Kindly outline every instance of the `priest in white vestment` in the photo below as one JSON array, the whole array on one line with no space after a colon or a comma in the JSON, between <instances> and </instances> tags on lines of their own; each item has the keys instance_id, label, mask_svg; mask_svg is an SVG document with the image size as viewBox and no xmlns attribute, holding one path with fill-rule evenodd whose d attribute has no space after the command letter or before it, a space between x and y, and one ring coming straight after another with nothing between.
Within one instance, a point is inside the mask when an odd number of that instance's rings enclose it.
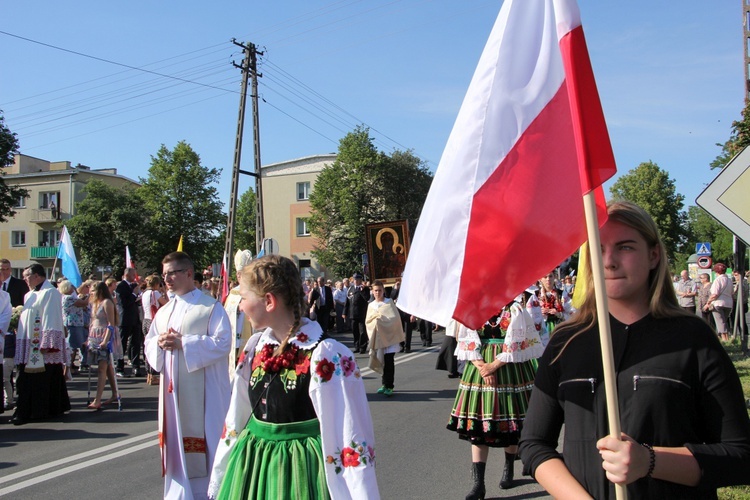
<instances>
[{"instance_id":1,"label":"priest in white vestment","mask_svg":"<svg viewBox=\"0 0 750 500\"><path fill-rule=\"evenodd\" d=\"M160 373L159 422L159 438L162 457L162 472L165 478L164 499L206 499L210 472L228 408L231 391L228 373L228 359L233 342L229 320L222 305L211 297L204 295L193 283L194 265L187 253L174 251L163 259L163 275L168 290L174 293L174 298L157 312L145 341L145 350L149 364Z\"/></svg>"}]
</instances>

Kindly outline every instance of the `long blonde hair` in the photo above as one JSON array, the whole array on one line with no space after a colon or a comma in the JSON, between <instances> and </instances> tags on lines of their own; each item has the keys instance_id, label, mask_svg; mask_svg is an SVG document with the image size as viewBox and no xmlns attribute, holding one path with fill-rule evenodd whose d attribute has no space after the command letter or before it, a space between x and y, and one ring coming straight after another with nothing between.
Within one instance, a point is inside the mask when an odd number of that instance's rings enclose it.
<instances>
[{"instance_id":1,"label":"long blonde hair","mask_svg":"<svg viewBox=\"0 0 750 500\"><path fill-rule=\"evenodd\" d=\"M288 258L276 255L268 255L252 261L240 271L240 283L258 295L272 294L280 301L291 309L294 317L294 322L288 334L277 349L275 355L279 354L284 351L289 341L296 333L300 325L303 312L305 308L301 276L294 262Z\"/></svg>"},{"instance_id":2,"label":"long blonde hair","mask_svg":"<svg viewBox=\"0 0 750 500\"><path fill-rule=\"evenodd\" d=\"M656 267L650 271L648 279L649 311L654 318L669 318L683 316L696 316L685 311L680 307L674 290L666 256L666 250L659 234L658 228L649 214L641 207L631 202L625 201L613 201L608 206L608 221L621 223L636 230L644 239L650 249L658 248L659 261ZM593 281L593 277L589 275L584 301L577 313L570 319L558 325L552 335L571 330L578 331L565 344L554 358L553 362L557 360L570 342L582 332L595 325L597 321L597 309Z\"/></svg>"}]
</instances>

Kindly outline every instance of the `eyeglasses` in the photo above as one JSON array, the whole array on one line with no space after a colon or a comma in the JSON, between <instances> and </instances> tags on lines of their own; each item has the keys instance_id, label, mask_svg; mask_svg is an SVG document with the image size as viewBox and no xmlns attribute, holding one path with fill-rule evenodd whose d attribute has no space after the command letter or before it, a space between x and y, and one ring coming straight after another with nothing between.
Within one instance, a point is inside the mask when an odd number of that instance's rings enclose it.
<instances>
[{"instance_id":1,"label":"eyeglasses","mask_svg":"<svg viewBox=\"0 0 750 500\"><path fill-rule=\"evenodd\" d=\"M172 278L178 273L187 271L187 269L178 269L180 270L175 270L167 272L162 275L163 279L167 279Z\"/></svg>"}]
</instances>

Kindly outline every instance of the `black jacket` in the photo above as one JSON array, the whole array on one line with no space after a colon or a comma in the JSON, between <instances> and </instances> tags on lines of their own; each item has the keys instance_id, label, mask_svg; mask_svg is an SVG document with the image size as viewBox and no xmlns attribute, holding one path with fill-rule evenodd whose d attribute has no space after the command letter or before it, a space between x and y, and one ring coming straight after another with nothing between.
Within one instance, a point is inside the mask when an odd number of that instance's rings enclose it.
<instances>
[{"instance_id":1,"label":"black jacket","mask_svg":"<svg viewBox=\"0 0 750 500\"><path fill-rule=\"evenodd\" d=\"M716 498L716 487L746 483L750 469L750 425L738 376L726 352L708 325L699 318L686 316L656 320L649 315L628 327L611 317L612 336L622 431L640 443L671 447L687 447L697 460L702 472L700 484L693 488L644 477L628 486L629 498ZM609 433L608 429L598 330L595 326L572 340L556 363L549 364L571 336L571 331L556 331L539 362L539 367L520 442L520 454L524 464L524 472L533 474L541 463L551 458L564 458L565 464L573 475L595 499L614 498L614 486L607 481L595 442ZM563 456L556 451L559 432L565 422Z\"/></svg>"},{"instance_id":2,"label":"black jacket","mask_svg":"<svg viewBox=\"0 0 750 500\"><path fill-rule=\"evenodd\" d=\"M320 296L320 292L321 288L319 287L314 288L310 294L310 302L307 307L314 307L316 315L328 315L330 311L334 305L333 294L331 288L326 285L323 288L325 295L325 303L323 307L319 307L317 303Z\"/></svg>"},{"instance_id":3,"label":"black jacket","mask_svg":"<svg viewBox=\"0 0 750 500\"><path fill-rule=\"evenodd\" d=\"M10 295L10 299L12 307L22 306L24 303L24 299L25 295L29 290L28 286L24 280L16 278L11 275L7 289L7 293Z\"/></svg>"},{"instance_id":4,"label":"black jacket","mask_svg":"<svg viewBox=\"0 0 750 500\"><path fill-rule=\"evenodd\" d=\"M117 284L116 289L123 311L121 322L122 327L130 327L140 324L137 301L138 298L133 291L137 285L136 283L131 284L124 280L123 280Z\"/></svg>"},{"instance_id":5,"label":"black jacket","mask_svg":"<svg viewBox=\"0 0 750 500\"><path fill-rule=\"evenodd\" d=\"M348 317L354 320L364 320L366 316L370 296L370 292L369 288L362 285L358 291L356 285L351 285L347 292L347 299L345 307L345 311Z\"/></svg>"}]
</instances>

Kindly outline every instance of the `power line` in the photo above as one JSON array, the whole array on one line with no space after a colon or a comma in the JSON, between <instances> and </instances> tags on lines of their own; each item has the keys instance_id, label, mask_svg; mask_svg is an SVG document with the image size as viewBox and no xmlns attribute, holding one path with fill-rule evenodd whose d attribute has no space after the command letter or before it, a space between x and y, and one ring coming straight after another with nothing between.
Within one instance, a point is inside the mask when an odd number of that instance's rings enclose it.
<instances>
[{"instance_id":1,"label":"power line","mask_svg":"<svg viewBox=\"0 0 750 500\"><path fill-rule=\"evenodd\" d=\"M224 92L231 92L238 93L235 91L228 91L228 90L173 76L145 69L145 68L133 66L103 58L68 49L14 34L0 30L0 34L3 34L12 37L57 50L106 63L162 77L176 80L217 90Z\"/></svg>"}]
</instances>

